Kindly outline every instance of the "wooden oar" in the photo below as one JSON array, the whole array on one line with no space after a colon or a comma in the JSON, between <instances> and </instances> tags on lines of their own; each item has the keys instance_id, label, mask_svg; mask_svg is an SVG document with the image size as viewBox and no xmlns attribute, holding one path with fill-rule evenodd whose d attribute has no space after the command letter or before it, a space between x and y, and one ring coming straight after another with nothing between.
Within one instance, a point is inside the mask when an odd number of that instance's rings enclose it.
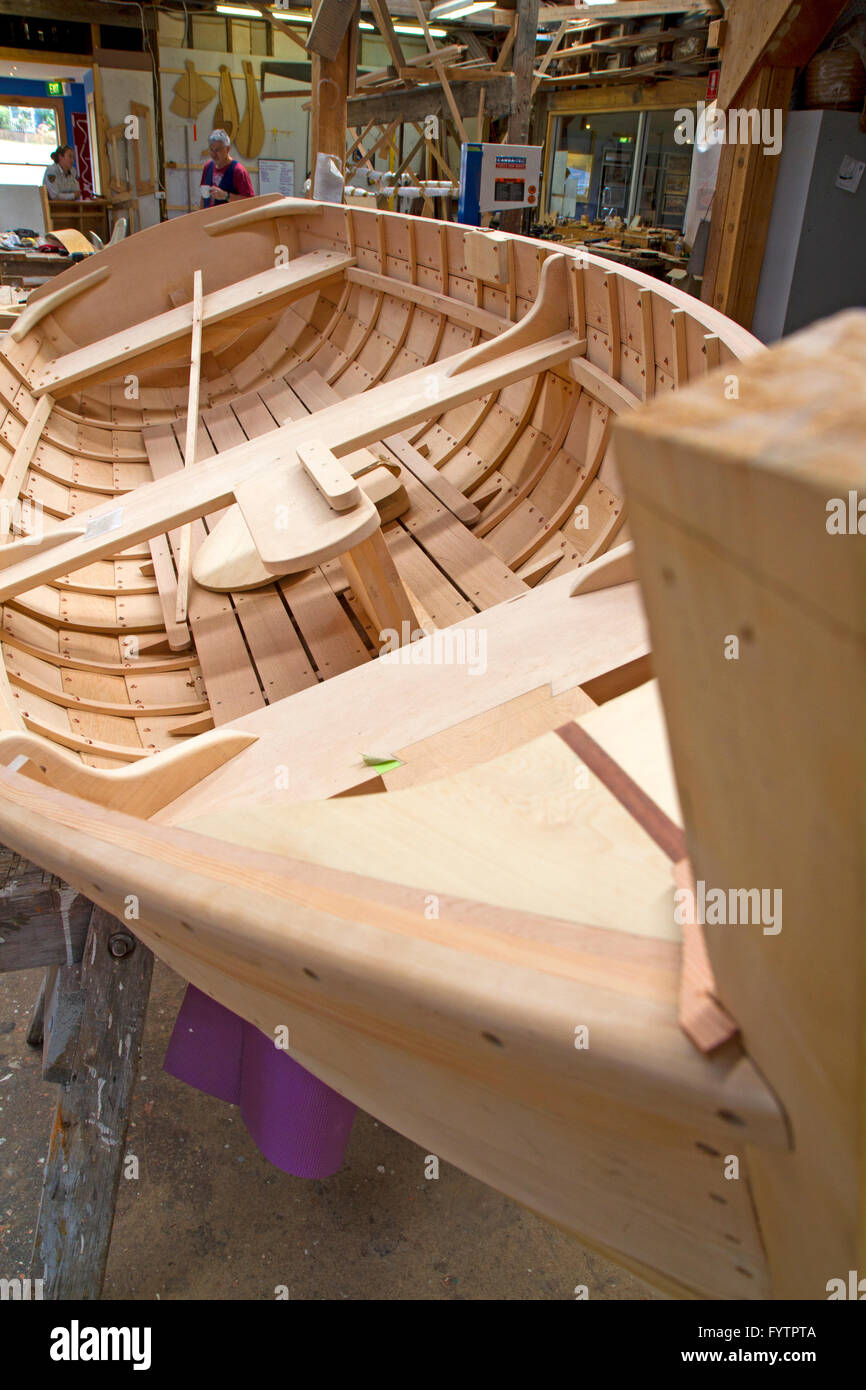
<instances>
[{"instance_id":1,"label":"wooden oar","mask_svg":"<svg viewBox=\"0 0 866 1390\"><path fill-rule=\"evenodd\" d=\"M195 461L198 421L201 360L203 303L201 269L194 271L194 281L190 372L184 453L184 467L189 468ZM177 595L175 619L178 624L185 623L187 618L191 555L191 522L186 522L181 532Z\"/></svg>"}]
</instances>

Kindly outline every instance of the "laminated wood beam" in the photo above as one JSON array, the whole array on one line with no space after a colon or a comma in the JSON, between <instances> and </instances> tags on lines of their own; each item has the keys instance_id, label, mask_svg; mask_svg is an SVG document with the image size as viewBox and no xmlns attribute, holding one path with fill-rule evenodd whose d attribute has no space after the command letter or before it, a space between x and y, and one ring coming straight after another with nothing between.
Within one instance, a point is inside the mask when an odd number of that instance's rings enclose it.
<instances>
[{"instance_id":1,"label":"laminated wood beam","mask_svg":"<svg viewBox=\"0 0 866 1390\"><path fill-rule=\"evenodd\" d=\"M32 388L35 395L63 393L78 383L110 372L190 333L193 319L193 304L189 302L55 359L43 368ZM286 264L236 282L203 296L202 325L204 329L239 314L259 310L267 312L266 306L276 299L303 298L313 287L342 274L355 260L328 249L308 253Z\"/></svg>"}]
</instances>

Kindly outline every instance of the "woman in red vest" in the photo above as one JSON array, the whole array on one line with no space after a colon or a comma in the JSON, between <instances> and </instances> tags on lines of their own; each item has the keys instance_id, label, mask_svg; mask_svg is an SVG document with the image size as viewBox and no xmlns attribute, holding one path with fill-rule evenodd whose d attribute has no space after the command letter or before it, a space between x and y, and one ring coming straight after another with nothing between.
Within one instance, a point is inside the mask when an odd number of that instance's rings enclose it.
<instances>
[{"instance_id":1,"label":"woman in red vest","mask_svg":"<svg viewBox=\"0 0 866 1390\"><path fill-rule=\"evenodd\" d=\"M230 159L231 140L225 130L217 129L211 133L208 143L211 158L203 168L201 182L202 189L201 208L215 207L221 203L256 196L248 173L240 161Z\"/></svg>"}]
</instances>

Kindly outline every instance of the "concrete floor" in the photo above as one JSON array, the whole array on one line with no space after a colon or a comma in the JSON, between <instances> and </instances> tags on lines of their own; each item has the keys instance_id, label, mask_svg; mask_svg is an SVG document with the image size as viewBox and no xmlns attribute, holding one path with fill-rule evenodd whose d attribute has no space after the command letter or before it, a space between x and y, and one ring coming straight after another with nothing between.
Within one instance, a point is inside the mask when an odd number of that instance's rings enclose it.
<instances>
[{"instance_id":1,"label":"concrete floor","mask_svg":"<svg viewBox=\"0 0 866 1390\"><path fill-rule=\"evenodd\" d=\"M330 1180L312 1182L294 1178L272 1167L255 1148L235 1108L207 1097L162 1072L162 1060L185 986L178 976L157 961L127 1147L139 1160L139 1179L121 1181L104 1291L105 1298L251 1300L274 1299L277 1286L286 1285L291 1299L530 1300L572 1299L576 1285L587 1285L590 1299L654 1299L653 1291L480 1182L443 1163L438 1181L424 1179L424 1150L366 1115L357 1116L343 1169ZM0 976L0 1278L27 1273L40 1196L45 1150L58 1088L41 1080L39 1053L26 1045L25 1034L42 971Z\"/></svg>"}]
</instances>

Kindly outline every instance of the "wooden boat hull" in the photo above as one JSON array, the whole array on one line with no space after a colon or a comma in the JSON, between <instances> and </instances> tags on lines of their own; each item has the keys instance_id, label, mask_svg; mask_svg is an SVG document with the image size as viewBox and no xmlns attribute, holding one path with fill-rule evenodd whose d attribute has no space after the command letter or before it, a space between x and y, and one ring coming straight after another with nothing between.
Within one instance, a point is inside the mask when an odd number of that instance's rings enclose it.
<instances>
[{"instance_id":1,"label":"wooden boat hull","mask_svg":"<svg viewBox=\"0 0 866 1390\"><path fill-rule=\"evenodd\" d=\"M780 1106L738 1042L706 1058L678 1028L679 945L665 906L674 889L670 858L605 788L575 793L579 760L552 730L574 718L637 770L648 794L679 818L659 711L647 679L648 639L627 541L629 526L610 439L616 417L761 350L747 333L678 291L610 263L514 237L492 244L477 230L296 200L262 199L176 221L120 244L39 294L0 358L6 501L41 507L48 535L0 550L6 733L0 740L0 836L117 915L135 899L134 932L186 978L264 1031L289 1027L292 1057L390 1125L682 1295L764 1297L772 1290L747 1182L720 1193L715 1158L737 1136L763 1148L789 1144ZM366 587L351 524L339 544L289 552L276 517L312 441L324 445L346 492L372 468L399 469L410 507L381 531L380 576ZM577 886L562 871L533 896L531 866L505 873L476 838L507 806L501 843L538 834L554 866L584 856ZM378 842L360 835L358 789L388 787ZM424 820L428 803L464 829L453 845ZM386 754L404 764L382 780L364 756ZM406 782L462 774L418 799ZM400 614L428 636L396 651L406 639ZM548 773L562 794L550 813Z\"/></svg>"}]
</instances>

